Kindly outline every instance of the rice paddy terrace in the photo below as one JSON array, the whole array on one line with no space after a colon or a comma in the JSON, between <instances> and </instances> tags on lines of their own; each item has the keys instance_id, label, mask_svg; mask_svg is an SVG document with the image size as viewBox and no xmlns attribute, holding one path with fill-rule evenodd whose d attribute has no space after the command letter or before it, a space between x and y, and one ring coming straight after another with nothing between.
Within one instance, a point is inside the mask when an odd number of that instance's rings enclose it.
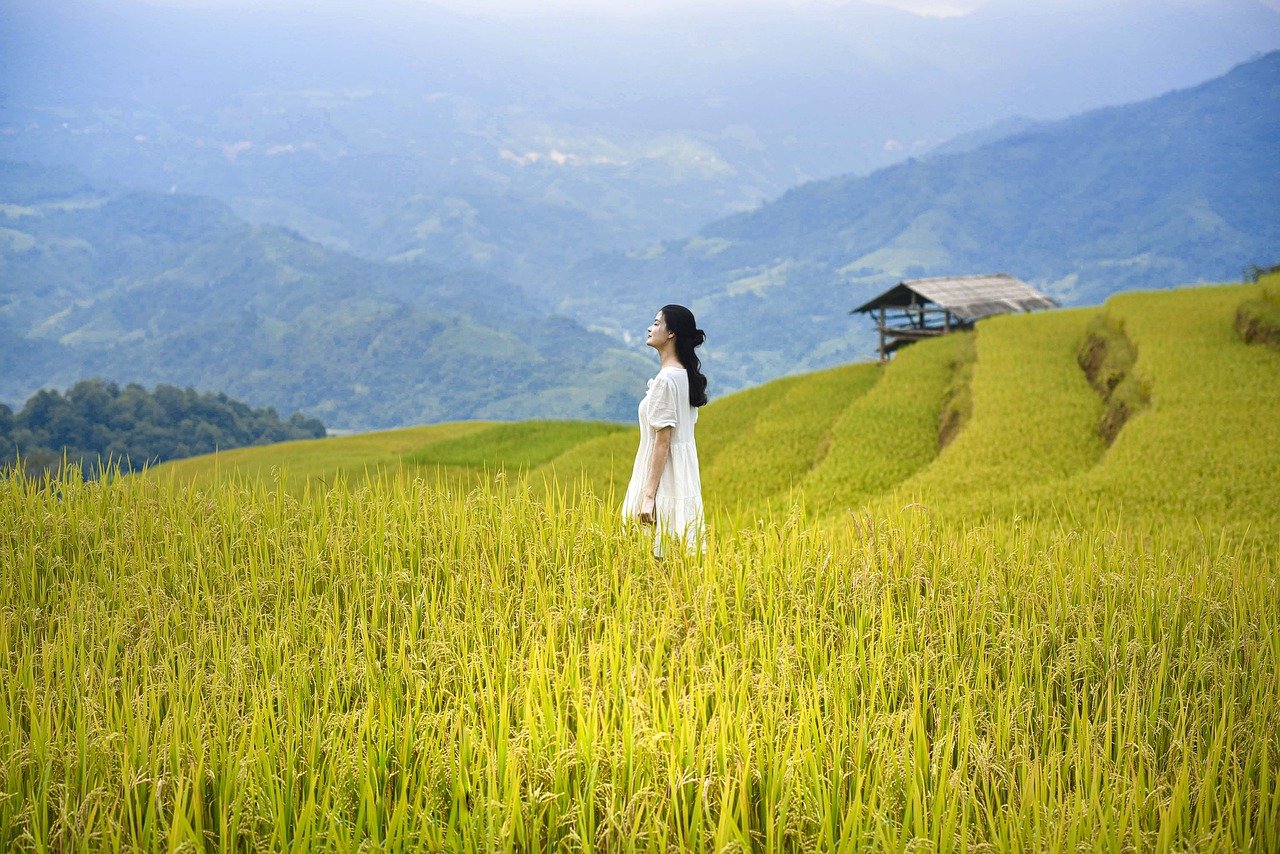
<instances>
[{"instance_id":1,"label":"rice paddy terrace","mask_svg":"<svg viewBox=\"0 0 1280 854\"><path fill-rule=\"evenodd\" d=\"M813 521L839 523L855 511L916 503L931 513L965 519L1038 513L1083 520L1098 513L1129 522L1275 536L1280 530L1280 363L1275 348L1245 342L1233 328L1235 313L1278 287L1274 279L1258 284L1117 295L1103 307L988 319L975 333L958 334L909 349L888 365L855 364L777 381L714 401L701 412L697 433L708 509L729 525L799 505ZM350 486L379 471L401 471L466 488L502 472L610 501L625 489L637 441L633 425L536 421L511 423L459 423L244 449L166 464L153 472L156 478L207 484L219 478L286 477L287 489L324 488L338 478ZM1120 379L1141 387L1145 402L1108 443L1101 430L1108 407L1080 365L1080 351L1099 318L1121 333L1139 356ZM957 394L966 400L953 440L940 449L939 425Z\"/></svg>"},{"instance_id":2,"label":"rice paddy terrace","mask_svg":"<svg viewBox=\"0 0 1280 854\"><path fill-rule=\"evenodd\" d=\"M1152 851L1280 850L1280 353L1266 331L1278 300L1277 281L1116 296L1103 307L989 319L970 332L915 345L884 366L857 364L785 379L712 402L697 429L712 530L708 552L656 561L616 508L636 447L633 426L567 422L451 424L229 452L100 482L0 480L0 583L7 592L0 618L0 843L7 848L505 850Z\"/></svg>"}]
</instances>

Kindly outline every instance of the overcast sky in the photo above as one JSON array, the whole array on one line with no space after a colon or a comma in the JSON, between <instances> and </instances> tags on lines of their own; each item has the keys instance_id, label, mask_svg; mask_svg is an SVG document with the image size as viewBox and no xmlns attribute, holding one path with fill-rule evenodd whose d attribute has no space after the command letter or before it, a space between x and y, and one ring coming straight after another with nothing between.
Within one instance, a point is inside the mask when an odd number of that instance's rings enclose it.
<instances>
[{"instance_id":1,"label":"overcast sky","mask_svg":"<svg viewBox=\"0 0 1280 854\"><path fill-rule=\"evenodd\" d=\"M466 11L505 12L510 11L527 12L536 7L549 5L630 14L659 7L690 6L688 5L733 7L735 0L627 0L505 0L433 0L439 5ZM938 16L965 14L983 4L987 0L864 0L871 3L893 7L919 14ZM787 6L830 6L841 5L847 0L754 0L774 5Z\"/></svg>"},{"instance_id":2,"label":"overcast sky","mask_svg":"<svg viewBox=\"0 0 1280 854\"><path fill-rule=\"evenodd\" d=\"M390 0L390 2L413 3L441 6L459 11L501 15L513 14L520 16L535 15L539 9L554 8L616 14L627 16L690 6L731 8L745 3L786 6L803 6L814 7L843 5L851 0ZM964 15L984 5L991 0L853 0L896 8L916 14L937 17ZM322 10L325 5L348 5L348 0L142 0L159 5L210 7L256 5L303 5L314 10ZM1280 11L1280 0L1257 0L1263 5ZM1056 0L1020 0L1030 5L1043 5ZM1199 0L1208 6L1227 0Z\"/></svg>"},{"instance_id":3,"label":"overcast sky","mask_svg":"<svg viewBox=\"0 0 1280 854\"><path fill-rule=\"evenodd\" d=\"M540 7L554 6L633 14L645 10L695 5L731 7L744 0L430 0L433 4L466 11L503 12L514 11L525 15ZM861 0L863 2L892 7L917 14L938 17L963 15L985 4L990 0ZM850 0L746 0L751 2L785 6L834 6L843 5ZM1280 10L1280 0L1259 0L1263 5ZM1044 5L1054 0L1022 0L1028 5ZM1207 5L1225 0L1201 0Z\"/></svg>"}]
</instances>

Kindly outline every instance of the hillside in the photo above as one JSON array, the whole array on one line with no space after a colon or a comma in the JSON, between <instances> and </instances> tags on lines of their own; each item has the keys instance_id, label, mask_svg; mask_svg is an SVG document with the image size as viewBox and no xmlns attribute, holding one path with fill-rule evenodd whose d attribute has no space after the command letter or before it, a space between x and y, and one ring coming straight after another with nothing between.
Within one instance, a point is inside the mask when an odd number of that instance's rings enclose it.
<instances>
[{"instance_id":1,"label":"hillside","mask_svg":"<svg viewBox=\"0 0 1280 854\"><path fill-rule=\"evenodd\" d=\"M97 476L102 467L131 471L159 462L245 446L326 436L326 428L319 420L295 414L285 421L273 409L253 409L223 394L203 393L171 386L158 386L153 392L135 384L124 387L98 380L81 380L63 394L57 390L41 390L15 412L0 403L0 469L20 465L31 478L70 463L87 476Z\"/></svg>"},{"instance_id":2,"label":"hillside","mask_svg":"<svg viewBox=\"0 0 1280 854\"><path fill-rule=\"evenodd\" d=\"M976 332L914 345L883 367L865 363L779 380L714 401L702 410L697 428L706 502L721 523L731 526L799 505L812 520L843 527L854 515L917 505L940 517L963 520L1041 516L1068 524L1100 516L1168 531L1220 530L1266 538L1280 537L1280 427L1280 354L1264 344L1246 344L1233 327L1236 309L1277 284L1274 278L1257 285L1229 285L1119 294L1103 306L995 318L979 323ZM441 471L464 485L478 483L503 468L551 483L567 498L586 490L616 502L629 474L636 442L632 429L601 426L594 436L571 424L525 423L496 426L471 424L295 443L180 461L155 469L156 476L209 483L211 478L290 469L294 489L341 471L354 482L377 470ZM1104 407L1077 360L1091 320L1101 314L1126 332L1140 355L1132 371L1151 397L1147 408L1132 416L1109 446L1098 433ZM953 440L939 451L939 424L956 372L964 365L973 410Z\"/></svg>"},{"instance_id":3,"label":"hillside","mask_svg":"<svg viewBox=\"0 0 1280 854\"><path fill-rule=\"evenodd\" d=\"M248 225L220 203L209 198L103 189L72 170L0 162L0 338L0 399L16 405L41 387L70 385L83 377L98 376L120 383L175 384L223 391L253 404L320 417L333 428L369 428L468 418L561 417L626 417L625 392L643 382L644 363L638 356L566 318L548 317L514 286L486 274L448 270L426 263L376 264L315 244L284 228Z\"/></svg>"},{"instance_id":4,"label":"hillside","mask_svg":"<svg viewBox=\"0 0 1280 854\"><path fill-rule=\"evenodd\" d=\"M170 383L224 391L251 404L314 415L335 428L364 429L466 418L630 418L630 393L644 377L644 360L630 335L656 306L673 301L691 304L710 335L704 354L715 396L777 377L863 359L872 351L870 325L845 310L904 275L1007 270L1070 303L1092 303L1120 290L1235 277L1243 264L1280 261L1280 161L1273 155L1280 136L1280 53L1272 53L1195 88L1058 122L1012 123L957 143L958 153L916 160L874 173L806 184L751 213L717 221L693 237L593 257L571 266L561 253L529 293L490 273L449 269L428 261L473 253L476 264L495 265L490 236L573 254L595 239L578 214L530 209L512 193L488 197L496 219L456 195L418 194L395 203L396 183L386 174L377 181L280 166L279 173L324 193L339 185L401 222L375 226L364 251L395 263L369 261L320 245L278 226L252 225L212 197L130 191L93 182L71 169L0 162L0 332L8 343L1 352L0 399L14 407L40 387L65 386L88 376L146 384ZM609 194L593 183L583 194L606 205ZM257 173L236 178L258 187Z\"/></svg>"},{"instance_id":5,"label":"hillside","mask_svg":"<svg viewBox=\"0 0 1280 854\"><path fill-rule=\"evenodd\" d=\"M467 14L435 4L371 0L358 6L273 4L270 10L230 3L6 0L0 32L0 159L70 164L99 181L213 196L254 224L286 225L311 239L379 261L416 253L450 267L480 267L546 298L558 296L546 278L595 253L684 236L717 218L751 207L805 180L879 168L925 152L943 140L1016 114L1054 120L1098 106L1138 100L1215 76L1255 53L1280 48L1280 14L1252 0L1058 0L989 2L971 16L935 19L869 3L733 3L731 15L715 4L632 4L635 15L581 14L553 3L527 15Z\"/></svg>"},{"instance_id":6,"label":"hillside","mask_svg":"<svg viewBox=\"0 0 1280 854\"><path fill-rule=\"evenodd\" d=\"M706 551L653 557L651 541L618 514L617 475L630 465L634 429L587 422L460 423L247 450L173 463L141 476L36 480L0 471L0 576L11 605L1 613L0 846L72 848L86 839L117 850L217 847L312 849L674 851L734 850L1269 851L1280 849L1280 800L1274 769L1280 750L1280 456L1280 351L1236 314L1269 324L1280 288L1277 275L1261 283L1120 294L1101 307L992 318L968 332L911 346L885 367L861 362L762 385L710 403L698 428L713 522ZM1143 388L1125 424L1100 435L1105 406L1084 370ZM1098 341L1135 358L1095 359Z\"/></svg>"},{"instance_id":7,"label":"hillside","mask_svg":"<svg viewBox=\"0 0 1280 854\"><path fill-rule=\"evenodd\" d=\"M1120 290L1235 278L1245 263L1273 263L1280 254L1280 177L1280 53L1270 53L1202 85L1146 101L1034 126L1019 134L961 153L912 161L862 177L850 176L802 185L756 211L715 222L688 239L660 243L632 252L601 255L574 268L562 279L562 310L613 324L619 336L639 306L683 294L708 322L708 367L730 388L806 368L812 369L867 356L872 346L869 325L844 313L902 277L1008 271L1070 304L1093 304Z\"/></svg>"}]
</instances>

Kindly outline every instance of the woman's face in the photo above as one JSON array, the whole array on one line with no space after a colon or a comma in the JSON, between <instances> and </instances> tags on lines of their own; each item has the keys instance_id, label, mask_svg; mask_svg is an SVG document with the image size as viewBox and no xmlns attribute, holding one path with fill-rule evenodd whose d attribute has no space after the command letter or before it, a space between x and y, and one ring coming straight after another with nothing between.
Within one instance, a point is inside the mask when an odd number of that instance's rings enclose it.
<instances>
[{"instance_id":1,"label":"woman's face","mask_svg":"<svg viewBox=\"0 0 1280 854\"><path fill-rule=\"evenodd\" d=\"M665 319L660 310L655 317L654 321L648 328L647 332L646 345L657 349L661 349L667 341L674 337L672 333L668 330Z\"/></svg>"}]
</instances>

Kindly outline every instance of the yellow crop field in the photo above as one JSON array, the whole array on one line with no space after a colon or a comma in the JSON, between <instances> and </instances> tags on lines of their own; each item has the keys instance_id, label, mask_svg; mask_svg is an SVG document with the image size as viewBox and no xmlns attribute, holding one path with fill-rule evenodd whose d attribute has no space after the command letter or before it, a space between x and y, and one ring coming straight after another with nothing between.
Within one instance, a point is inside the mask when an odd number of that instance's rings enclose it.
<instances>
[{"instance_id":1,"label":"yellow crop field","mask_svg":"<svg viewBox=\"0 0 1280 854\"><path fill-rule=\"evenodd\" d=\"M568 422L445 425L236 451L97 481L0 476L0 846L17 850L950 851L1280 851L1280 351L1241 340L1234 314L1260 284L1117 295L1101 307L983 320L975 331L910 346L884 366L861 364L782 380L712 401L699 416L698 439L712 524L707 554L652 558L648 536L620 520L617 503L636 451L635 426ZM1104 408L1075 356L1099 313L1138 353L1129 370L1150 398L1107 445L1096 431ZM964 384L972 415L940 451L938 423L956 383Z\"/></svg>"},{"instance_id":2,"label":"yellow crop field","mask_svg":"<svg viewBox=\"0 0 1280 854\"><path fill-rule=\"evenodd\" d=\"M3 684L0 691L0 840L8 848L57 849L708 850L1275 850L1279 843L1280 651L1275 553L1226 539L1197 544L1128 539L1110 528L1066 533L1013 521L969 529L938 526L913 508L869 518L855 534L808 531L792 519L718 536L707 555L656 561L608 503L549 504L543 492L503 478L464 493L399 472L293 495L279 483L223 480L203 490L127 477L99 482L0 480Z\"/></svg>"},{"instance_id":3,"label":"yellow crop field","mask_svg":"<svg viewBox=\"0 0 1280 854\"><path fill-rule=\"evenodd\" d=\"M878 384L863 397L853 402L833 426L825 455L805 478L801 497L814 515L833 512L843 515L888 490L928 464L938 454L938 426L943 394L952 378L954 360L967 343L967 333L954 335L904 350L887 365Z\"/></svg>"},{"instance_id":4,"label":"yellow crop field","mask_svg":"<svg viewBox=\"0 0 1280 854\"><path fill-rule=\"evenodd\" d=\"M1099 513L1122 520L1133 530L1178 530L1193 536L1224 531L1273 541L1280 537L1280 365L1276 351L1243 343L1232 329L1232 315L1241 298L1257 291L1257 286L1229 286L1116 295L1102 309L1111 321L1123 329L1138 351L1135 376L1150 395L1150 404L1129 420L1108 449L1095 431L1103 407L1069 354L1078 344L1090 314L1080 310L1027 317L996 318L980 326L979 357L973 382L974 414L970 424L931 466L880 501L883 507L917 501L936 512L963 519L1035 514L1087 525Z\"/></svg>"},{"instance_id":5,"label":"yellow crop field","mask_svg":"<svg viewBox=\"0 0 1280 854\"><path fill-rule=\"evenodd\" d=\"M1094 465L1105 447L1095 431L1103 406L1074 359L1089 315L1081 309L1024 316L1001 316L982 322L977 336L977 358L972 379L973 412L967 425L929 466L901 485L890 502L918 501L929 507L957 508L957 512L975 513L1007 493L1019 494L1046 480L1058 480Z\"/></svg>"},{"instance_id":6,"label":"yellow crop field","mask_svg":"<svg viewBox=\"0 0 1280 854\"><path fill-rule=\"evenodd\" d=\"M534 470L552 492L563 486L579 493L603 496L615 496L619 504L627 487L638 444L638 426L575 445L548 463Z\"/></svg>"},{"instance_id":7,"label":"yellow crop field","mask_svg":"<svg viewBox=\"0 0 1280 854\"><path fill-rule=\"evenodd\" d=\"M1151 404L1125 426L1098 466L1055 487L1045 486L1035 499L1042 504L1076 505L1084 516L1103 508L1149 526L1280 539L1280 352L1241 341L1232 328L1233 311L1241 299L1257 293L1256 285L1115 295L1105 306L1106 313L1122 324L1139 352L1135 370L1150 392Z\"/></svg>"},{"instance_id":8,"label":"yellow crop field","mask_svg":"<svg viewBox=\"0 0 1280 854\"><path fill-rule=\"evenodd\" d=\"M490 424L479 430L432 441L399 458L397 465L424 471L425 476L443 478L458 488L467 488L484 481L501 470L516 474L543 467L565 453L596 441L616 439L625 430L619 425L605 422L559 421L548 420Z\"/></svg>"},{"instance_id":9,"label":"yellow crop field","mask_svg":"<svg viewBox=\"0 0 1280 854\"><path fill-rule=\"evenodd\" d=\"M731 512L756 509L775 496L787 493L802 481L829 449L829 439L833 421L866 393L880 376L880 369L874 364L863 363L844 366L788 381L770 404L760 408L751 426L730 437L727 446L716 455L714 463L704 467L703 487L707 502Z\"/></svg>"},{"instance_id":10,"label":"yellow crop field","mask_svg":"<svg viewBox=\"0 0 1280 854\"><path fill-rule=\"evenodd\" d=\"M419 451L434 442L454 439L486 429L490 424L483 422L457 422L373 433L241 448L203 456L169 462L152 470L152 476L205 486L220 478L241 476L266 477L283 466L289 470L294 490L301 489L310 479L319 483L333 482L340 477L349 480L358 480L381 469L399 467L405 455Z\"/></svg>"}]
</instances>

